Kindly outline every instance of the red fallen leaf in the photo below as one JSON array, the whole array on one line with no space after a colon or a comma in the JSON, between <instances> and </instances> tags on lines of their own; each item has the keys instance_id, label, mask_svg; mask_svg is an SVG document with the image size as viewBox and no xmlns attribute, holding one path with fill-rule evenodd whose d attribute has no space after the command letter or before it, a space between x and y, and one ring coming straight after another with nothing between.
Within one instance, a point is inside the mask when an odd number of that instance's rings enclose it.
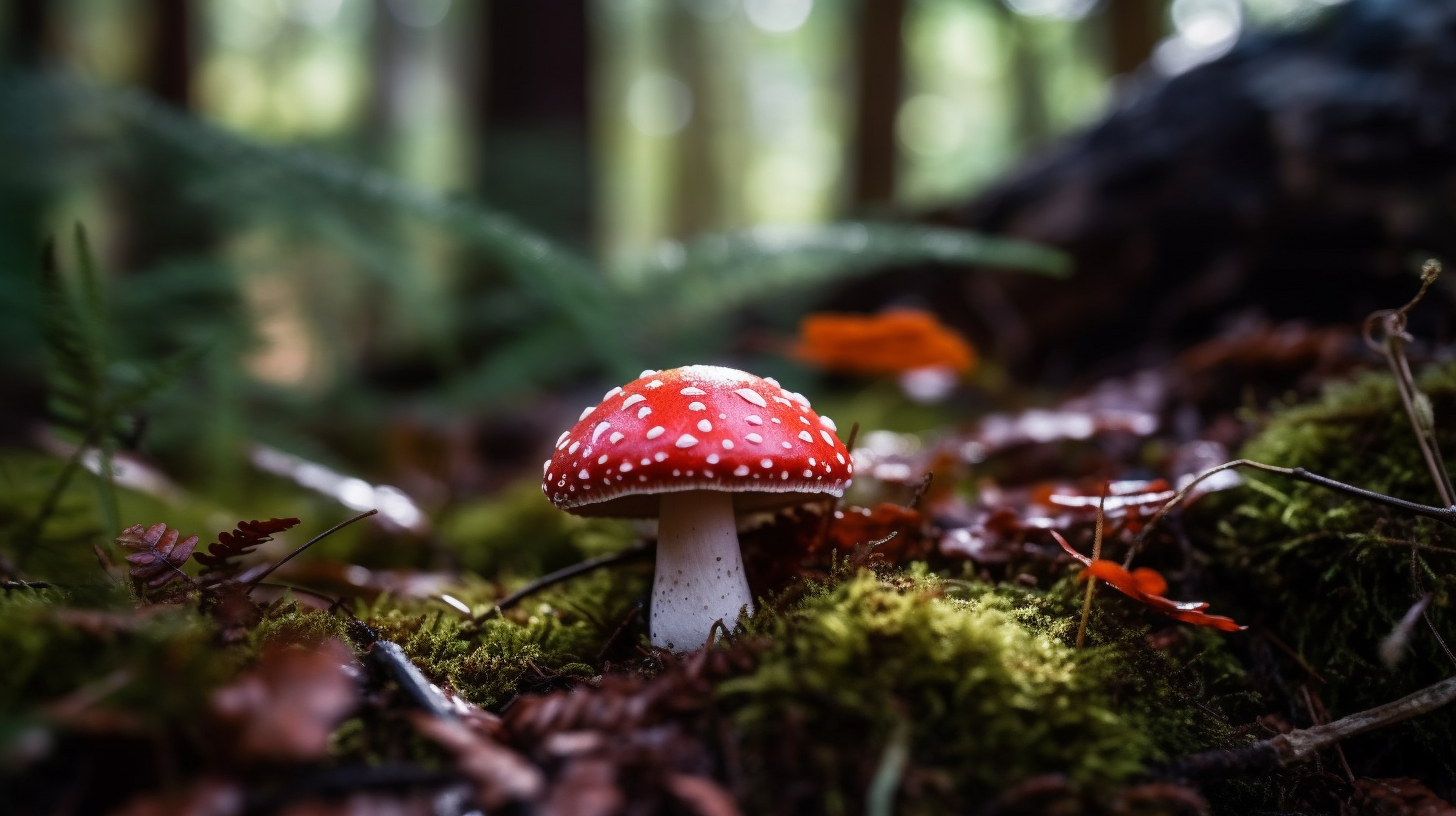
<instances>
[{"instance_id":1,"label":"red fallen leaf","mask_svg":"<svg viewBox=\"0 0 1456 816\"><path fill-rule=\"evenodd\" d=\"M328 753L330 734L357 705L359 692L344 668L354 660L351 651L337 640L327 640L306 650L290 647L265 648L257 667L213 692L212 711L236 732L235 748L244 759L308 761L324 758Z\"/></svg>"},{"instance_id":2,"label":"red fallen leaf","mask_svg":"<svg viewBox=\"0 0 1456 816\"><path fill-rule=\"evenodd\" d=\"M466 722L430 716L421 712L411 714L411 720L417 731L438 744L456 757L458 771L474 784L478 803L493 812L501 809L510 802L533 802L538 800L547 787L543 773L522 756Z\"/></svg>"},{"instance_id":3,"label":"red fallen leaf","mask_svg":"<svg viewBox=\"0 0 1456 816\"><path fill-rule=\"evenodd\" d=\"M1157 571L1147 568L1138 568L1130 572L1114 562L1103 559L1094 560L1079 553L1056 531L1048 530L1064 550L1086 566L1084 577L1100 578L1130 597L1160 613L1186 623L1214 628L1224 631L1241 631L1247 628L1226 617L1206 614L1202 611L1210 605L1205 602L1177 602L1162 596L1167 590L1166 580Z\"/></svg>"}]
</instances>

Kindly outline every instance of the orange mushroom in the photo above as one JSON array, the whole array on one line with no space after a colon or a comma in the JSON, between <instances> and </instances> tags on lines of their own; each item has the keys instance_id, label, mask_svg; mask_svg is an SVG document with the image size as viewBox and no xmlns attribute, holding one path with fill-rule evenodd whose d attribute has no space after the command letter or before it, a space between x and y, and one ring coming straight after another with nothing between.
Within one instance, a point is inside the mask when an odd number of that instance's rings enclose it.
<instances>
[{"instance_id":1,"label":"orange mushroom","mask_svg":"<svg viewBox=\"0 0 1456 816\"><path fill-rule=\"evenodd\" d=\"M910 309L892 309L873 315L822 313L807 316L801 323L799 343L792 350L793 355L802 361L829 371L860 375L893 375L915 370L938 367L963 375L973 369L976 361L975 349L957 332L941 323L929 312Z\"/></svg>"}]
</instances>

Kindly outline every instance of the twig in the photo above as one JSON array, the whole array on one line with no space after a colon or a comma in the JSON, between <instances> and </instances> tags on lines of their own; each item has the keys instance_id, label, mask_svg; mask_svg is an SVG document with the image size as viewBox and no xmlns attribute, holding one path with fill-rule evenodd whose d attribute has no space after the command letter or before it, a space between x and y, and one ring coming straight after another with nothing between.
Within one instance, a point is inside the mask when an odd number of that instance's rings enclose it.
<instances>
[{"instance_id":1,"label":"twig","mask_svg":"<svg viewBox=\"0 0 1456 816\"><path fill-rule=\"evenodd\" d=\"M919 504L930 488L934 479L934 472L931 471L926 473L922 480L914 492L908 505L909 509L914 510L918 509Z\"/></svg>"},{"instance_id":2,"label":"twig","mask_svg":"<svg viewBox=\"0 0 1456 816\"><path fill-rule=\"evenodd\" d=\"M553 572L534 580L496 603L492 611L504 610L515 605L525 598L549 587L600 568L650 558L655 552L655 546L638 546L626 550L595 557ZM476 616L477 621L483 616Z\"/></svg>"},{"instance_id":3,"label":"twig","mask_svg":"<svg viewBox=\"0 0 1456 816\"><path fill-rule=\"evenodd\" d=\"M1159 521L1186 498L1198 483L1220 472L1238 467L1245 467L1282 474L1300 481L1324 487L1375 503L1381 504L1432 519L1448 526L1456 527L1456 506L1441 508L1419 504L1350 485L1310 472L1300 467L1290 468L1280 467L1246 459L1238 459L1218 465L1200 473L1159 509L1140 533L1134 546L1141 546Z\"/></svg>"},{"instance_id":4,"label":"twig","mask_svg":"<svg viewBox=\"0 0 1456 816\"><path fill-rule=\"evenodd\" d=\"M430 682L410 660L399 645L391 641L377 640L368 649L367 656L393 677L403 693L419 707L433 716L446 719L456 719L455 712L442 692Z\"/></svg>"},{"instance_id":5,"label":"twig","mask_svg":"<svg viewBox=\"0 0 1456 816\"><path fill-rule=\"evenodd\" d=\"M1239 749L1206 752L1189 756L1176 761L1164 769L1164 775L1184 779L1213 778L1275 769L1304 761L1347 738L1390 725L1435 710L1456 700L1456 677L1451 677L1392 702L1322 725L1294 731Z\"/></svg>"},{"instance_id":6,"label":"twig","mask_svg":"<svg viewBox=\"0 0 1456 816\"><path fill-rule=\"evenodd\" d=\"M894 800L910 757L910 730L908 721L901 717L883 750L866 795L865 813L869 816L891 816L895 812Z\"/></svg>"},{"instance_id":7,"label":"twig","mask_svg":"<svg viewBox=\"0 0 1456 816\"><path fill-rule=\"evenodd\" d=\"M380 511L376 509L371 509L344 521L319 534L271 565L248 582L247 591L249 592L271 573L319 541L340 529L364 518L375 515Z\"/></svg>"},{"instance_id":8,"label":"twig","mask_svg":"<svg viewBox=\"0 0 1456 816\"><path fill-rule=\"evenodd\" d=\"M49 589L55 587L52 583L44 581L11 580L0 582L0 589L3 589L7 595L12 591L17 589L30 590L38 590Z\"/></svg>"}]
</instances>

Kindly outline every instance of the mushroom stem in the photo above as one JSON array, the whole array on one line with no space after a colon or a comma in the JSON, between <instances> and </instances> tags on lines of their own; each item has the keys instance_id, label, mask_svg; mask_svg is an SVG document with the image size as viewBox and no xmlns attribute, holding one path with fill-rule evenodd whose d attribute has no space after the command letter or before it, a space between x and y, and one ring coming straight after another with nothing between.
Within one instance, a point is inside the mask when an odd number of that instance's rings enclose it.
<instances>
[{"instance_id":1,"label":"mushroom stem","mask_svg":"<svg viewBox=\"0 0 1456 816\"><path fill-rule=\"evenodd\" d=\"M660 494L659 531L649 633L653 645L675 651L697 649L707 642L713 623L721 619L731 628L744 606L751 614L753 607L737 540L732 493L702 490Z\"/></svg>"}]
</instances>

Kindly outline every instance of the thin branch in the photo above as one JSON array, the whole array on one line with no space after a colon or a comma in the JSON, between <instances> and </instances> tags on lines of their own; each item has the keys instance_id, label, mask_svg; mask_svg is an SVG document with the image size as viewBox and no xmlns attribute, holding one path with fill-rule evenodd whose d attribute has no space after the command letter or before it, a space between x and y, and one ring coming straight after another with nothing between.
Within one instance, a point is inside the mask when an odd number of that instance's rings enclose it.
<instances>
[{"instance_id":1,"label":"thin branch","mask_svg":"<svg viewBox=\"0 0 1456 816\"><path fill-rule=\"evenodd\" d=\"M1437 521L1451 527L1456 527L1456 506L1441 508L1419 504L1350 485L1310 472L1300 467L1290 468L1280 467L1246 459L1240 459L1221 464L1199 473L1161 508L1149 521L1133 544L1140 547L1161 519L1188 497L1196 485L1217 473L1237 467L1245 467L1282 474L1300 481L1324 487L1375 503L1402 510Z\"/></svg>"},{"instance_id":2,"label":"thin branch","mask_svg":"<svg viewBox=\"0 0 1456 816\"><path fill-rule=\"evenodd\" d=\"M1092 559L1094 562L1100 559L1103 540L1105 512L1105 501L1108 491L1108 483L1104 481L1101 487L1095 529ZM1075 643L1076 649L1080 651L1084 644L1086 631L1096 585L1096 581L1089 579L1085 595Z\"/></svg>"},{"instance_id":3,"label":"thin branch","mask_svg":"<svg viewBox=\"0 0 1456 816\"><path fill-rule=\"evenodd\" d=\"M249 592L271 573L319 541L340 529L353 523L378 513L378 509L371 509L344 521L319 534L271 565L248 582L247 591Z\"/></svg>"},{"instance_id":4,"label":"thin branch","mask_svg":"<svg viewBox=\"0 0 1456 816\"><path fill-rule=\"evenodd\" d=\"M600 568L650 558L655 552L655 547L647 546L639 546L622 551L595 557L553 572L534 580L496 603L492 611L504 610L515 605L525 598L531 595L557 584Z\"/></svg>"},{"instance_id":5,"label":"thin branch","mask_svg":"<svg viewBox=\"0 0 1456 816\"><path fill-rule=\"evenodd\" d=\"M1165 775L1185 779L1222 777L1270 770L1302 762L1350 737L1388 726L1431 711L1456 701L1456 677L1451 677L1392 702L1322 725L1290 732L1240 749L1205 752L1182 758L1164 769Z\"/></svg>"}]
</instances>

